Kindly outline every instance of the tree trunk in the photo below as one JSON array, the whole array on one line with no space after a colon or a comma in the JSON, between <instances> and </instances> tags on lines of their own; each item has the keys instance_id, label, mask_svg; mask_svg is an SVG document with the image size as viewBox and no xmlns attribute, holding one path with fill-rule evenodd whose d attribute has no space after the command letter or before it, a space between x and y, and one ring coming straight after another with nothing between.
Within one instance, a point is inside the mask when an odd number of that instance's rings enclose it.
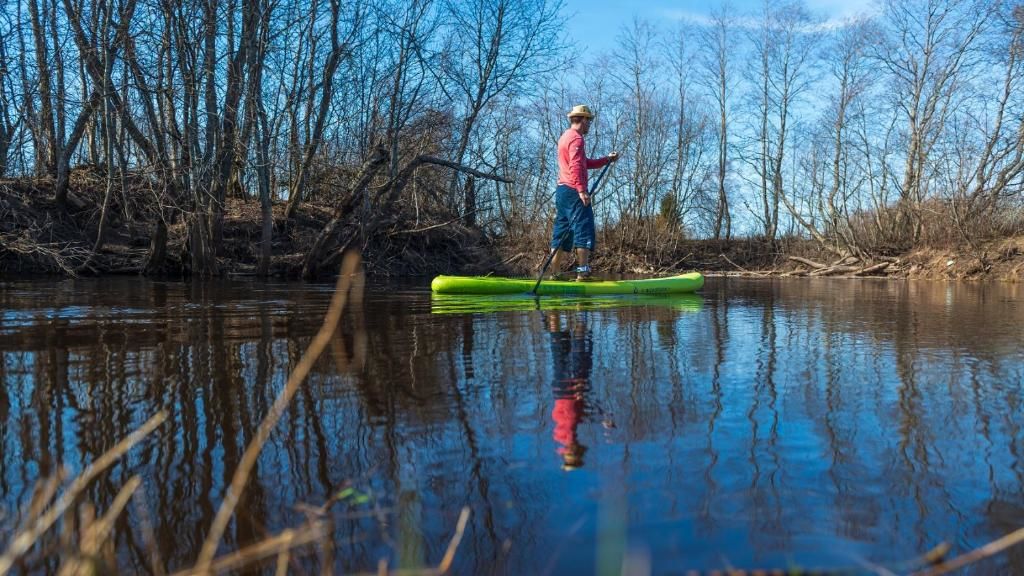
<instances>
[{"instance_id":1,"label":"tree trunk","mask_svg":"<svg viewBox=\"0 0 1024 576\"><path fill-rule=\"evenodd\" d=\"M269 276L272 253L273 223L272 203L270 199L269 188L265 183L265 177L261 173L260 178L261 230L260 250L257 274L264 277Z\"/></svg>"},{"instance_id":2,"label":"tree trunk","mask_svg":"<svg viewBox=\"0 0 1024 576\"><path fill-rule=\"evenodd\" d=\"M265 48L268 44L270 15L270 8L263 8L260 32L260 41L254 51L250 54L246 109L246 126L243 141L248 141L249 134L255 141L256 171L261 220L261 236L257 274L264 277L269 276L272 250L273 224L272 202L271 195L270 144L272 137L270 133L271 128L261 96L263 79L262 72L265 56Z\"/></svg>"},{"instance_id":3,"label":"tree trunk","mask_svg":"<svg viewBox=\"0 0 1024 576\"><path fill-rule=\"evenodd\" d=\"M7 91L7 78L9 71L6 65L0 65L0 178L3 178L6 173L8 162L8 155L16 127L11 119L10 112L11 103ZM5 37L0 36L0 61L5 64L8 60Z\"/></svg>"},{"instance_id":4,"label":"tree trunk","mask_svg":"<svg viewBox=\"0 0 1024 576\"><path fill-rule=\"evenodd\" d=\"M216 161L214 166L215 172L212 189L212 193L208 199L207 208L210 219L209 229L215 252L220 254L222 246L224 203L226 199L229 182L236 157L238 108L241 100L244 75L243 65L247 62L249 52L255 49L255 35L259 13L259 2L245 2L242 20L242 31L238 48L228 65L222 119L220 131L216 135Z\"/></svg>"},{"instance_id":5,"label":"tree trunk","mask_svg":"<svg viewBox=\"0 0 1024 576\"><path fill-rule=\"evenodd\" d=\"M98 90L93 90L89 100L84 106L66 143L61 149L61 153L57 160L57 164L55 188L55 199L58 206L66 205L69 184L70 158L74 153L85 131L91 116L100 103L102 93Z\"/></svg>"},{"instance_id":6,"label":"tree trunk","mask_svg":"<svg viewBox=\"0 0 1024 576\"><path fill-rule=\"evenodd\" d=\"M189 257L191 274L203 277L209 277L216 276L219 272L215 252L211 244L211 237L208 227L208 220L202 212L192 213L188 224L189 236L187 247Z\"/></svg>"},{"instance_id":7,"label":"tree trunk","mask_svg":"<svg viewBox=\"0 0 1024 576\"><path fill-rule=\"evenodd\" d=\"M151 239L146 263L144 267L144 274L148 276L160 275L164 272L166 263L167 241L167 227L162 214L156 221L154 233Z\"/></svg>"},{"instance_id":8,"label":"tree trunk","mask_svg":"<svg viewBox=\"0 0 1024 576\"><path fill-rule=\"evenodd\" d=\"M475 226L476 222L476 198L475 179L471 177L466 179L465 192L465 205L464 207L465 221L469 226Z\"/></svg>"},{"instance_id":9,"label":"tree trunk","mask_svg":"<svg viewBox=\"0 0 1024 576\"><path fill-rule=\"evenodd\" d=\"M320 101L315 123L296 175L291 186L286 212L286 217L290 219L294 216L298 206L302 199L311 164L320 144L333 93L334 76L343 56L347 50L347 46L340 41L338 32L340 13L340 5L339 0L331 0L331 10L332 14L331 35L332 47L323 74L323 84Z\"/></svg>"},{"instance_id":10,"label":"tree trunk","mask_svg":"<svg viewBox=\"0 0 1024 576\"><path fill-rule=\"evenodd\" d=\"M40 105L38 119L40 136L36 142L37 173L40 169L51 175L56 175L56 136L54 124L53 99L49 66L49 58L46 40L46 21L41 14L36 0L29 0L28 8L35 46L35 56L38 73L38 96Z\"/></svg>"}]
</instances>

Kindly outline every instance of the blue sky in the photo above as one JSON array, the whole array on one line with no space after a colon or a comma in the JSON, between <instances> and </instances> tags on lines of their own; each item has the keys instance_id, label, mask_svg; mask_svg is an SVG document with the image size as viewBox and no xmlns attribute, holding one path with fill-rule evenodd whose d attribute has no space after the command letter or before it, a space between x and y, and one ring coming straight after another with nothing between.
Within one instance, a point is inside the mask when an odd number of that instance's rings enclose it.
<instances>
[{"instance_id":1,"label":"blue sky","mask_svg":"<svg viewBox=\"0 0 1024 576\"><path fill-rule=\"evenodd\" d=\"M699 21L723 3L693 0L564 0L564 14L576 14L567 28L568 35L586 53L599 53L611 50L622 26L630 22L636 16L657 24L668 24L684 19ZM815 14L828 21L839 21L876 10L877 0L805 0L806 6ZM731 7L738 13L758 11L763 0L732 0Z\"/></svg>"}]
</instances>

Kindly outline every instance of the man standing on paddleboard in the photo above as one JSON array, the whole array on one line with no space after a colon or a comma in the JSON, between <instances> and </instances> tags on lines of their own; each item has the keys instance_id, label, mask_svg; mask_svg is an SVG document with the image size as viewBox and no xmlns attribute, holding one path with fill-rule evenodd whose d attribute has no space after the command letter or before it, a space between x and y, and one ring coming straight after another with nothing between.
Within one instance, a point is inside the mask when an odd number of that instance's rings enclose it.
<instances>
[{"instance_id":1,"label":"man standing on paddleboard","mask_svg":"<svg viewBox=\"0 0 1024 576\"><path fill-rule=\"evenodd\" d=\"M571 125L560 137L558 144L559 175L555 194L556 212L551 249L555 252L552 261L555 279L559 277L564 261L568 260L570 250L575 248L577 260L576 281L589 280L591 273L589 259L595 243L594 215L588 185L588 171L618 160L618 153L614 152L600 159L590 159L586 157L584 137L588 132L594 115L586 105L577 105L567 115Z\"/></svg>"}]
</instances>

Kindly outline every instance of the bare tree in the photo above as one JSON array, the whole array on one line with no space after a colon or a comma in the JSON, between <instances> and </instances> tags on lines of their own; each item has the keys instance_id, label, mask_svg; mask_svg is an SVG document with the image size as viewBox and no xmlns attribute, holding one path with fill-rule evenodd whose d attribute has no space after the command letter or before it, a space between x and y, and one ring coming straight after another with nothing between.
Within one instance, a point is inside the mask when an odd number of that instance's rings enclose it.
<instances>
[{"instance_id":1,"label":"bare tree","mask_svg":"<svg viewBox=\"0 0 1024 576\"><path fill-rule=\"evenodd\" d=\"M322 80L320 86L320 99L313 127L306 144L297 173L292 183L286 213L287 217L292 218L302 198L310 166L320 144L332 99L336 72L343 56L349 51L348 44L351 38L342 41L340 36L341 12L340 0L330 0L330 43L330 50L322 74ZM360 15L359 10L357 6L352 27L353 31L359 29ZM311 98L315 90L310 91Z\"/></svg>"},{"instance_id":2,"label":"bare tree","mask_svg":"<svg viewBox=\"0 0 1024 576\"><path fill-rule=\"evenodd\" d=\"M817 204L823 207L823 223L830 240L825 241L822 232L811 230L815 237L826 246L841 254L850 253L862 256L866 250L850 220L852 212L860 210L856 202L859 186L855 181L858 170L856 166L851 166L851 159L856 151L851 141L852 122L862 109L858 104L871 84L871 70L866 55L867 42L869 38L870 24L864 21L857 21L841 28L828 55L830 72L837 86L825 119L828 127L830 158L827 174L822 180L821 193L823 200ZM860 113L860 120L864 120L864 115Z\"/></svg>"},{"instance_id":3,"label":"bare tree","mask_svg":"<svg viewBox=\"0 0 1024 576\"><path fill-rule=\"evenodd\" d=\"M8 16L0 29L0 179L6 174L9 160L9 153L16 134L21 124L21 117L14 108L14 77L12 73L13 64L8 47L9 38L16 32Z\"/></svg>"},{"instance_id":4,"label":"bare tree","mask_svg":"<svg viewBox=\"0 0 1024 576\"><path fill-rule=\"evenodd\" d=\"M749 35L755 61L750 74L754 86L755 134L755 151L752 156L751 164L759 193L759 210L754 212L755 218L760 222L765 240L774 241L779 227L780 201L783 194L785 156L791 145L788 139L793 105L810 85L809 60L817 40L813 27L814 22L801 3L780 4L774 0L763 0L760 23Z\"/></svg>"},{"instance_id":5,"label":"bare tree","mask_svg":"<svg viewBox=\"0 0 1024 576\"><path fill-rule=\"evenodd\" d=\"M47 14L42 14L38 0L28 0L28 8L34 45L35 63L37 71L39 108L34 123L37 127L36 153L37 173L50 173L56 176L56 169L58 150L55 122L54 98L51 86L50 57L47 42L49 31ZM44 2L41 6L45 9L49 6Z\"/></svg>"},{"instance_id":6,"label":"bare tree","mask_svg":"<svg viewBox=\"0 0 1024 576\"><path fill-rule=\"evenodd\" d=\"M716 175L717 201L713 214L713 234L716 239L731 238L732 223L728 193L726 187L729 174L729 142L731 103L733 95L733 75L730 59L730 55L734 48L734 27L733 18L729 6L723 6L712 13L711 21L701 32L701 43L703 47L702 62L705 75L703 79L711 99L717 109L717 171Z\"/></svg>"},{"instance_id":7,"label":"bare tree","mask_svg":"<svg viewBox=\"0 0 1024 576\"><path fill-rule=\"evenodd\" d=\"M615 75L624 92L625 102L621 110L630 121L623 146L627 149L628 164L618 172L629 170L630 201L626 213L644 222L650 222L660 196L668 186L667 175L671 159L671 124L667 122L667 98L660 80L663 74L663 62L657 57L658 33L650 22L634 21L631 26L623 30L619 42L623 52L615 59L622 62L624 69ZM648 226L641 230L633 229L634 232L644 232L650 242L652 232Z\"/></svg>"},{"instance_id":8,"label":"bare tree","mask_svg":"<svg viewBox=\"0 0 1024 576\"><path fill-rule=\"evenodd\" d=\"M391 86L387 101L387 123L385 141L389 143L390 153L389 177L394 178L398 173L401 133L421 103L423 91L427 86L428 74L422 60L416 57L420 47L429 44L438 27L437 17L433 16L434 0L414 0L406 7L397 11L401 15L401 19L385 18L385 29L396 38L398 43L394 51L394 60L391 67ZM391 14L389 9L384 16Z\"/></svg>"},{"instance_id":9,"label":"bare tree","mask_svg":"<svg viewBox=\"0 0 1024 576\"><path fill-rule=\"evenodd\" d=\"M680 25L669 37L666 47L669 66L672 72L674 83L675 108L672 115L674 136L674 157L668 203L662 211L672 226L677 226L681 229L690 211L694 209L705 191L710 174L705 156L708 152L708 130L709 120L702 110L690 87L694 73L692 61L693 49L687 41L693 34L689 26Z\"/></svg>"},{"instance_id":10,"label":"bare tree","mask_svg":"<svg viewBox=\"0 0 1024 576\"><path fill-rule=\"evenodd\" d=\"M967 138L977 142L962 142L956 149L960 153L946 171L950 176L951 206L956 227L964 240L971 244L976 234L990 231L996 210L1006 201L1020 196L1024 187L1021 178L1024 171L1024 104L1021 95L1024 82L1024 6L999 6L997 14L996 31L986 59L993 68L1002 67L1002 81L992 83L998 91L978 103L978 109L986 109L985 102L991 103L988 115L971 115L967 124L969 131ZM973 139L970 134L979 134Z\"/></svg>"},{"instance_id":11,"label":"bare tree","mask_svg":"<svg viewBox=\"0 0 1024 576\"><path fill-rule=\"evenodd\" d=\"M257 49L256 44L262 19L262 2L250 1L243 3L241 32L238 45L235 50L229 61L225 81L224 100L223 109L220 114L220 128L216 135L216 157L214 165L216 172L208 207L211 220L209 226L214 246L222 246L223 207L225 202L238 147L238 114L245 84L245 71L251 71L250 60L251 56Z\"/></svg>"},{"instance_id":12,"label":"bare tree","mask_svg":"<svg viewBox=\"0 0 1024 576\"><path fill-rule=\"evenodd\" d=\"M263 78L267 52L270 40L270 25L272 17L273 3L265 1L254 2L259 15L258 28L254 33L254 38L258 38L248 55L246 100L245 104L246 126L242 140L242 158L244 162L249 140L254 140L255 156L254 160L261 218L261 237L257 271L260 276L267 276L270 272L273 232L273 216L272 212L270 146L272 135L263 98Z\"/></svg>"},{"instance_id":13,"label":"bare tree","mask_svg":"<svg viewBox=\"0 0 1024 576\"><path fill-rule=\"evenodd\" d=\"M113 87L111 79L120 50L124 47L136 6L135 0L127 0L117 15L118 21L113 20L113 7L103 11L102 29L94 29L91 39L81 21L81 11L68 0L63 0L68 25L71 29L85 68L93 83L92 94L82 110L66 143L57 148L56 185L56 199L62 205L66 198L71 159L93 112L108 110L115 113L135 142L151 160L155 152L147 138L138 127L122 97ZM113 30L113 38L109 38L108 30ZM106 145L110 154L111 140ZM98 18L100 10L93 10Z\"/></svg>"},{"instance_id":14,"label":"bare tree","mask_svg":"<svg viewBox=\"0 0 1024 576\"><path fill-rule=\"evenodd\" d=\"M891 230L891 240L904 245L915 242L921 237L921 209L928 187L929 162L933 151L945 132L946 123L963 94L964 77L978 55L978 40L988 27L994 12L992 2L962 2L958 0L888 0L885 5L884 36L876 41L876 59L890 75L895 106L903 120L902 135L905 141L902 175L898 185L899 199L896 219Z\"/></svg>"},{"instance_id":15,"label":"bare tree","mask_svg":"<svg viewBox=\"0 0 1024 576\"><path fill-rule=\"evenodd\" d=\"M439 87L459 109L460 120L452 157L457 164L463 164L480 115L493 100L507 91L518 91L528 80L561 65L560 50L561 0L468 0L457 2L449 0L445 6L445 16L450 30L444 52L437 57L437 72L440 82ZM462 213L476 211L475 197L471 194L464 197ZM459 179L453 173L449 193L453 202Z\"/></svg>"}]
</instances>

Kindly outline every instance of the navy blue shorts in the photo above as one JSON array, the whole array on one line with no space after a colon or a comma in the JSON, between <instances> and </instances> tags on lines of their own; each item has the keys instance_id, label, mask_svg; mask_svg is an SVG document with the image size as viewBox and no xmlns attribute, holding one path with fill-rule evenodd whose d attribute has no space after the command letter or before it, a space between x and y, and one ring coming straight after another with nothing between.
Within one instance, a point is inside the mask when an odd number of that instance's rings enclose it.
<instances>
[{"instance_id":1,"label":"navy blue shorts","mask_svg":"<svg viewBox=\"0 0 1024 576\"><path fill-rule=\"evenodd\" d=\"M550 245L552 249L558 248L565 251L569 251L573 248L582 248L593 250L595 245L595 238L594 215L592 206L584 206L577 190L567 185L559 185L555 192L556 208L556 216L554 224L553 237Z\"/></svg>"}]
</instances>

